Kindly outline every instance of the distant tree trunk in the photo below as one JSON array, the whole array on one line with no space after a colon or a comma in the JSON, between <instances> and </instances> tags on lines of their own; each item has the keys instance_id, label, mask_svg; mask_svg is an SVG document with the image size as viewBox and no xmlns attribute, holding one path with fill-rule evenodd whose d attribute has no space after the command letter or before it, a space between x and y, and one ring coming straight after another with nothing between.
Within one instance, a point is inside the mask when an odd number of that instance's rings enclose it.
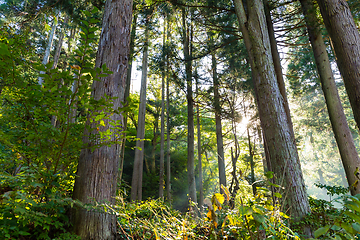
<instances>
[{"instance_id":1,"label":"distant tree trunk","mask_svg":"<svg viewBox=\"0 0 360 240\"><path fill-rule=\"evenodd\" d=\"M339 70L343 78L345 86L358 128L360 128L360 35L346 0L317 0L327 30L333 44Z\"/></svg>"},{"instance_id":2,"label":"distant tree trunk","mask_svg":"<svg viewBox=\"0 0 360 240\"><path fill-rule=\"evenodd\" d=\"M167 188L166 186L167 194L167 199L170 204L172 199L171 194L171 166L170 143L170 101L169 78L167 78L166 81L166 103L167 117L166 121L168 122L166 123L167 129L167 175ZM169 63L167 58L166 63L167 72L168 74ZM169 25L168 28L168 30L170 33L169 29Z\"/></svg>"},{"instance_id":3,"label":"distant tree trunk","mask_svg":"<svg viewBox=\"0 0 360 240\"><path fill-rule=\"evenodd\" d=\"M143 50L142 69L142 73L140 93L140 99L138 120L137 137L136 147L135 152L134 164L131 189L131 201L137 201L135 200L142 201L142 185L143 173L144 151L145 125L146 103L147 76L148 60L148 49L149 33L149 29L148 24L146 24L145 31L144 36L145 34L145 40Z\"/></svg>"},{"instance_id":4,"label":"distant tree trunk","mask_svg":"<svg viewBox=\"0 0 360 240\"><path fill-rule=\"evenodd\" d=\"M162 93L161 98L161 144L160 152L159 181L159 198L163 200L164 200L164 157L165 137L165 63L166 59L165 58L165 54L163 54L163 63L162 76L161 89ZM164 24L163 37L163 51L165 50L166 38L166 24ZM164 19L165 23L166 19Z\"/></svg>"},{"instance_id":5,"label":"distant tree trunk","mask_svg":"<svg viewBox=\"0 0 360 240\"><path fill-rule=\"evenodd\" d=\"M203 204L204 200L203 187L203 179L202 160L202 153L201 138L201 134L200 115L200 108L198 103L197 105L197 133L198 161L198 169L199 173L198 177L199 185L199 200L198 205L202 214L203 210ZM198 79L196 82L196 93L198 96Z\"/></svg>"},{"instance_id":6,"label":"distant tree trunk","mask_svg":"<svg viewBox=\"0 0 360 240\"><path fill-rule=\"evenodd\" d=\"M64 37L65 33L65 29L67 28L67 24L70 16L66 15L64 20L63 23L63 29L60 33L58 43L54 56L53 67L52 67L53 69L57 68L57 66L59 59L63 42Z\"/></svg>"},{"instance_id":7,"label":"distant tree trunk","mask_svg":"<svg viewBox=\"0 0 360 240\"><path fill-rule=\"evenodd\" d=\"M107 0L105 6L101 35L96 60L96 67L100 67L105 64L114 73L106 77L101 78L101 81L94 81L93 86L92 97L96 100L106 97L118 97L113 103L113 110L116 111L120 107L123 100L124 93L129 51L130 31L132 8L132 0L113 1ZM121 146L113 143L110 147L106 144L99 146L100 142L92 137L98 135L96 128L99 122L90 123L88 120L87 124L94 130L90 131L86 127L83 139L85 147L81 152L78 167L77 176L74 187L73 198L78 200L85 204L106 203L114 204L115 200L119 162L119 158ZM109 212L104 212L99 209L95 210L88 210L81 208L74 209L73 219L75 233L83 239L116 239L116 215ZM113 112L107 114L108 119L103 119L105 125L99 127L99 130L104 132L111 128L110 122L117 122L116 127L123 128L123 115ZM110 141L119 142L119 132L110 135ZM122 32L117 30L122 28Z\"/></svg>"},{"instance_id":8,"label":"distant tree trunk","mask_svg":"<svg viewBox=\"0 0 360 240\"><path fill-rule=\"evenodd\" d=\"M316 65L317 67L322 88L325 98L330 120L346 174L351 193L353 195L360 193L360 187L356 187L357 178L354 174L357 168L360 168L360 161L353 139L351 132L348 125L337 89L335 81L326 49L316 15L316 9L312 0L300 0L303 10L306 22L310 40L314 54Z\"/></svg>"},{"instance_id":9,"label":"distant tree trunk","mask_svg":"<svg viewBox=\"0 0 360 240\"><path fill-rule=\"evenodd\" d=\"M268 31L267 29L263 4L262 0L256 0L248 1L248 14L246 14L241 0L234 0L235 7L240 26L248 53L254 78L253 79L257 95L257 103L261 122L269 152L271 164L276 177L276 183L286 188L282 191L283 197L282 205L287 213L296 221L301 220L310 210L303 178L296 147L291 134L283 101L278 85L272 57ZM307 227L305 231L305 235L311 235Z\"/></svg>"},{"instance_id":10,"label":"distant tree trunk","mask_svg":"<svg viewBox=\"0 0 360 240\"><path fill-rule=\"evenodd\" d=\"M195 174L194 151L194 114L193 105L192 76L192 63L190 53L190 29L187 25L186 17L187 19L185 8L182 8L183 40L183 48L185 60L186 83L187 89L187 107L188 117L187 121L188 125L188 133L187 137L188 148L187 171L188 177L189 197L193 202L197 202L196 188L195 179Z\"/></svg>"},{"instance_id":11,"label":"distant tree trunk","mask_svg":"<svg viewBox=\"0 0 360 240\"><path fill-rule=\"evenodd\" d=\"M247 126L247 135L248 139L249 155L250 164L251 176L251 183L254 197L256 195L256 191L257 189L254 183L255 183L255 170L254 155L252 146L251 141L249 129Z\"/></svg>"},{"instance_id":12,"label":"distant tree trunk","mask_svg":"<svg viewBox=\"0 0 360 240\"><path fill-rule=\"evenodd\" d=\"M166 153L167 159L167 165L166 174L167 178L166 182L167 200L170 205L172 201L171 192L171 168L170 143L170 95L169 84L170 86L169 75L169 59L167 54L166 56L166 61L165 59L166 69L166 76L167 74L166 83L166 113L167 117L166 118L167 138L167 149ZM169 16L168 14L166 19L167 29L167 34L166 43L168 43L170 36L170 25Z\"/></svg>"},{"instance_id":13,"label":"distant tree trunk","mask_svg":"<svg viewBox=\"0 0 360 240\"><path fill-rule=\"evenodd\" d=\"M131 78L132 72L132 64L134 56L135 38L136 34L137 18L137 14L134 14L133 17L131 30L130 39L130 44L129 57L127 74L126 83L125 93L124 96L125 104L128 104L128 98L130 95ZM125 157L126 137L124 137L123 144L122 155L120 161L119 183L121 184L123 172L123 168L124 162ZM125 131L127 127L128 114L127 113L125 117L124 115L124 121Z\"/></svg>"},{"instance_id":14,"label":"distant tree trunk","mask_svg":"<svg viewBox=\"0 0 360 240\"><path fill-rule=\"evenodd\" d=\"M226 186L225 162L224 156L223 141L222 132L221 111L220 101L219 86L219 82L217 74L217 65L215 53L213 51L212 56L212 72L213 82L214 100L215 116L216 128L217 150L218 165L219 177L219 187L221 192L223 192L221 185Z\"/></svg>"},{"instance_id":15,"label":"distant tree trunk","mask_svg":"<svg viewBox=\"0 0 360 240\"><path fill-rule=\"evenodd\" d=\"M42 64L44 65L48 64L50 56L50 52L53 44L53 41L57 25L56 22L56 17L54 17L52 25L52 27L49 34L48 41L44 54L43 61L42 59ZM43 83L43 79L44 78L40 77L38 79L38 84L41 86ZM41 71L40 74L44 74L46 72Z\"/></svg>"}]
</instances>

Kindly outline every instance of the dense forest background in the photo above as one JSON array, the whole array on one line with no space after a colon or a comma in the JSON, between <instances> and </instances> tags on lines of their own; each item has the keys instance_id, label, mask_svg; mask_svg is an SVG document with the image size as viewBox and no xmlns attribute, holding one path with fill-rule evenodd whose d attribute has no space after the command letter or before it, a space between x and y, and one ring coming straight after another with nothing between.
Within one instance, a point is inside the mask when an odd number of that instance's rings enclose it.
<instances>
[{"instance_id":1,"label":"dense forest background","mask_svg":"<svg viewBox=\"0 0 360 240\"><path fill-rule=\"evenodd\" d=\"M78 239L159 239L357 239L360 232L359 163L359 124L356 117L360 112L351 101L350 89L360 89L360 83L349 88L339 48L325 19L322 4L340 4L351 13L346 17L353 22L359 36L360 20L360 4L357 0L340 1L252 1L202 1L104 1L2 0L0 6L0 234L6 239ZM317 57L316 41L323 38L323 44L334 81L333 90L338 91L340 110L330 110L333 93L326 92L331 86L323 79ZM262 69L269 63L261 58L269 54L281 103L277 106L264 98L278 93L263 90ZM256 26L265 30L270 49L263 43L264 51L257 47ZM287 140L282 142L275 136L285 124ZM284 123L272 124L272 119L283 115ZM336 123L333 116L344 116L345 122ZM349 139L342 149L340 135ZM349 75L360 76L358 64L356 72L351 70ZM284 149L290 153L289 159L280 154ZM254 16L259 16L259 24L253 27ZM335 128L348 125L346 132ZM297 214L297 204L305 213ZM264 15L254 14L257 9ZM303 199L302 187L307 195ZM296 167L300 161L301 169Z\"/></svg>"}]
</instances>

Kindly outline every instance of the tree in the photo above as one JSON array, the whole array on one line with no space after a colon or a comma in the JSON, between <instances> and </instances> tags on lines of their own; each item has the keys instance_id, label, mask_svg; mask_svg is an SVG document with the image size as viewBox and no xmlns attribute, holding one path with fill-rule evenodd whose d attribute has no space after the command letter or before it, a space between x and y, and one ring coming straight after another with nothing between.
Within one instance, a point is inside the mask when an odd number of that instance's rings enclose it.
<instances>
[{"instance_id":1,"label":"tree","mask_svg":"<svg viewBox=\"0 0 360 240\"><path fill-rule=\"evenodd\" d=\"M333 131L336 139L343 164L346 174L351 193L353 195L360 193L360 188L356 187L357 177L353 174L360 165L360 161L354 142L352 135L347 122L337 89L335 81L326 49L326 46L323 40L315 13L315 7L312 1L306 0L300 0L307 25L308 32L314 55L321 83L322 88L325 98Z\"/></svg>"},{"instance_id":2,"label":"tree","mask_svg":"<svg viewBox=\"0 0 360 240\"><path fill-rule=\"evenodd\" d=\"M307 199L306 191L296 147L291 131L289 127L282 97L278 86L272 57L268 31L266 26L265 15L262 1L258 0L247 1L247 14L245 11L242 1L234 0L235 7L239 22L240 27L249 56L255 88L259 114L262 128L264 132L272 168L276 177L276 183L286 188L281 192L284 194L282 203L285 210L297 222L306 215L310 210L309 203ZM312 235L307 231L306 235Z\"/></svg>"},{"instance_id":3,"label":"tree","mask_svg":"<svg viewBox=\"0 0 360 240\"><path fill-rule=\"evenodd\" d=\"M356 123L359 129L360 127L360 35L348 5L345 0L317 0L327 30L331 39L337 60L338 67L343 78L346 89L351 105Z\"/></svg>"},{"instance_id":4,"label":"tree","mask_svg":"<svg viewBox=\"0 0 360 240\"><path fill-rule=\"evenodd\" d=\"M188 156L187 165L188 177L189 197L193 202L197 202L196 188L195 179L195 171L194 148L194 114L193 105L194 105L193 101L192 78L192 72L191 49L190 45L192 40L190 36L192 32L191 26L187 23L187 18L186 9L182 7L182 25L183 29L182 33L185 68L186 79L187 99L188 135L187 144L188 142Z\"/></svg>"},{"instance_id":5,"label":"tree","mask_svg":"<svg viewBox=\"0 0 360 240\"><path fill-rule=\"evenodd\" d=\"M143 49L142 72L141 82L140 97L139 112L138 116L137 139L134 162L133 174L132 178L131 199L133 201L137 200L142 201L142 186L143 172L144 150L145 126L146 100L147 81L148 61L148 56L149 34L149 20L150 16L146 16L145 34L144 32L145 37Z\"/></svg>"},{"instance_id":6,"label":"tree","mask_svg":"<svg viewBox=\"0 0 360 240\"><path fill-rule=\"evenodd\" d=\"M104 113L107 117L102 120L104 122L99 126L99 121L93 121L92 123L88 120L83 139L85 147L81 152L78 167L77 176L74 187L73 198L79 200L84 204L107 203L113 204L115 200L120 150L121 136L121 128L123 128L123 118L120 109L124 94L126 75L128 64L129 48L132 13L132 0L122 0L112 1L108 0L105 4L101 36L100 38L96 60L96 67L100 67L105 66L114 73L100 79L102 81L94 81L92 88L92 98L97 101L104 100L112 101L112 111ZM116 216L108 212L104 212L97 210L88 210L80 207L74 210L74 232L83 239L116 239ZM98 134L97 128L102 132L111 131L109 142L104 143L96 137ZM114 124L116 129L112 128L110 124Z\"/></svg>"}]
</instances>

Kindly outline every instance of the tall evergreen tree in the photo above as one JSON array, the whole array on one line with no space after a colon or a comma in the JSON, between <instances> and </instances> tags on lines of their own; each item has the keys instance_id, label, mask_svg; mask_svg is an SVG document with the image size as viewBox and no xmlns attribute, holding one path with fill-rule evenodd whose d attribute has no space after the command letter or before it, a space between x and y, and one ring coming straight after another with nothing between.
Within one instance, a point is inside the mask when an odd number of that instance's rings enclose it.
<instances>
[{"instance_id":1,"label":"tall evergreen tree","mask_svg":"<svg viewBox=\"0 0 360 240\"><path fill-rule=\"evenodd\" d=\"M132 15L132 0L121 0L113 1L107 0L105 6L101 35L96 60L96 67L100 67L105 64L113 73L106 77L102 77L100 81L94 81L92 88L92 97L96 100L104 99L108 97L115 98L113 101L113 111L105 113L108 118L104 119L104 123L99 127L99 131L105 132L111 128L110 122L120 129L123 127L123 116L118 112L123 100L128 62L130 35ZM74 187L73 198L78 200L85 204L93 203L107 203L114 204L116 192L119 162L119 158L121 146L118 144L105 145L98 141L96 137L98 135L97 128L98 122L94 120L91 124L88 120L88 125L91 129L86 128L83 140L85 147L81 152L78 167L77 176ZM103 212L96 210L89 210L82 208L77 208L74 213L74 232L83 239L116 239L116 232L117 221L116 216L108 212ZM111 142L119 143L119 133L115 131L109 136ZM122 28L122 32L117 30Z\"/></svg>"}]
</instances>

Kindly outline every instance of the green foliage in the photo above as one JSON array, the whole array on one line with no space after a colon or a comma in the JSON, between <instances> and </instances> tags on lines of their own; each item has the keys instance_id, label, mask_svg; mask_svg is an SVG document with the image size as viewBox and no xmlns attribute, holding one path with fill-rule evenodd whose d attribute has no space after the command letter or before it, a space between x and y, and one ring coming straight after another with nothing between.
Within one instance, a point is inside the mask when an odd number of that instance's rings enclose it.
<instances>
[{"instance_id":1,"label":"green foliage","mask_svg":"<svg viewBox=\"0 0 360 240\"><path fill-rule=\"evenodd\" d=\"M106 116L101 115L101 111L107 111L112 105L108 99L95 100L90 98L91 90L91 84L100 77L106 76L110 73L105 66L95 69L93 57L97 41L96 35L98 28L94 25L99 21L91 16L97 12L95 8L92 12L84 11L85 17L82 21L79 43L70 62L72 63L68 69L52 69L52 63L42 66L40 59L31 62L36 56L31 55L33 49L28 49L26 35L7 26L1 28L0 48L1 96L2 107L0 113L0 208L0 235L8 239L34 238L39 239L76 239L68 233L70 226L68 211L76 202L70 199L74 181L77 162L82 147L82 138L85 122L90 119L100 124ZM107 134L98 130L99 144L106 144ZM40 76L42 80L42 85L37 84Z\"/></svg>"}]
</instances>

